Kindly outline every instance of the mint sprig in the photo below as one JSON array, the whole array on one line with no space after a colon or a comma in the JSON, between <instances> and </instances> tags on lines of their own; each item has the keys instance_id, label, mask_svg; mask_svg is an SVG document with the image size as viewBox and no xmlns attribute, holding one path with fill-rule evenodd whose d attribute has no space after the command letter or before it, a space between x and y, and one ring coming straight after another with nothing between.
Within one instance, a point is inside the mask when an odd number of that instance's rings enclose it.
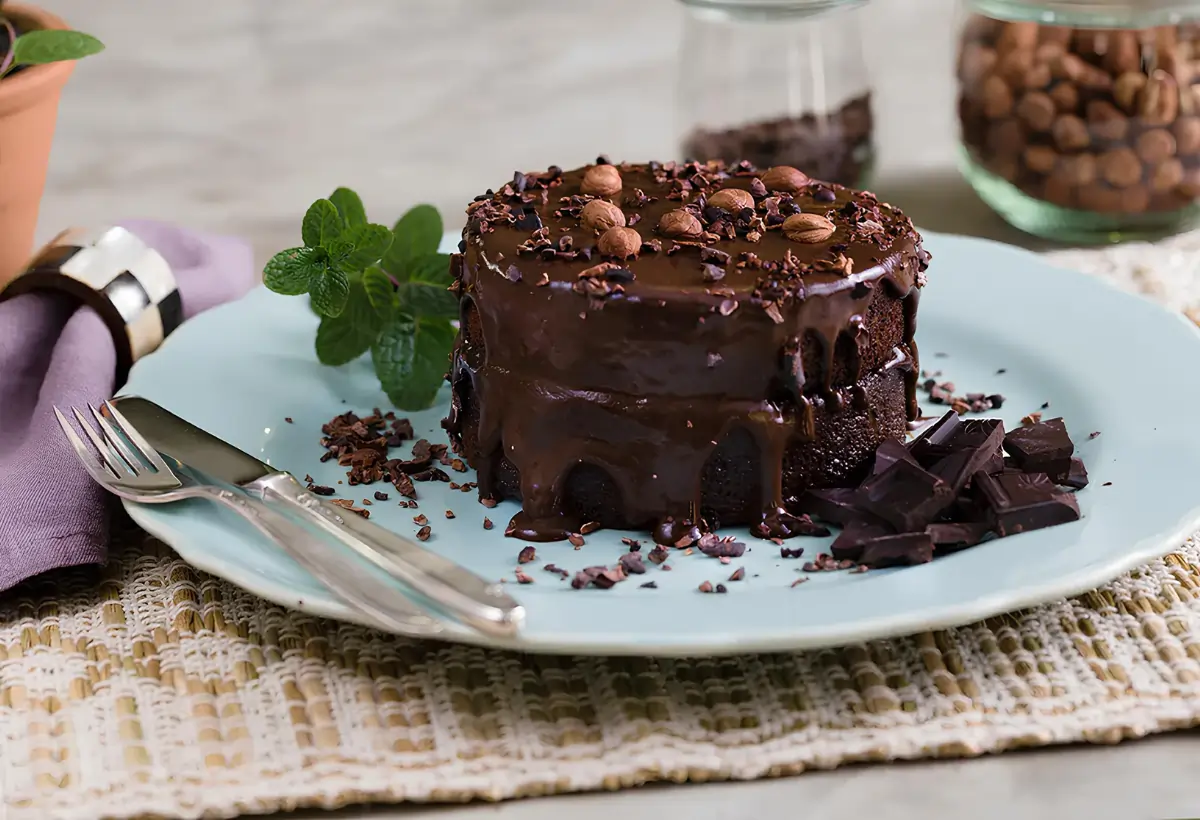
<instances>
[{"instance_id":1,"label":"mint sprig","mask_svg":"<svg viewBox=\"0 0 1200 820\"><path fill-rule=\"evenodd\" d=\"M342 366L369 352L382 388L396 408L410 412L432 406L442 383L456 332L450 321L458 318L458 304L450 290L449 255L437 253L443 231L441 215L431 205L418 205L404 214L391 230L368 221L359 195L347 188L337 188L329 198L315 201L302 219L301 234L304 245L278 252L264 268L264 282L272 292L292 296L308 294L313 311L321 318L314 343L319 361L328 366Z\"/></svg>"}]
</instances>

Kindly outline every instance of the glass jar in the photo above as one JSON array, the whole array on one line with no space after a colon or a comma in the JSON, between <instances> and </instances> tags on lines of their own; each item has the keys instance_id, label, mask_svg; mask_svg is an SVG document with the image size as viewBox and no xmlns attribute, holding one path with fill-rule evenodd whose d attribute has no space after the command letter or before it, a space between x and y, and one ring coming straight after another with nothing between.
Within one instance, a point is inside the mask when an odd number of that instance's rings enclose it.
<instances>
[{"instance_id":1,"label":"glass jar","mask_svg":"<svg viewBox=\"0 0 1200 820\"><path fill-rule=\"evenodd\" d=\"M957 66L961 164L966 177L986 203L1015 227L1045 238L1077 242L1107 242L1167 235L1200 223L1200 29L1197 3L1178 0L1048 0L1036 3L1007 0L963 0Z\"/></svg>"},{"instance_id":2,"label":"glass jar","mask_svg":"<svg viewBox=\"0 0 1200 820\"><path fill-rule=\"evenodd\" d=\"M795 167L815 178L862 188L868 180L873 161L873 134L869 80L859 20L868 0L683 0L686 12L680 57L677 107L682 159L748 161L763 169L782 164Z\"/></svg>"}]
</instances>

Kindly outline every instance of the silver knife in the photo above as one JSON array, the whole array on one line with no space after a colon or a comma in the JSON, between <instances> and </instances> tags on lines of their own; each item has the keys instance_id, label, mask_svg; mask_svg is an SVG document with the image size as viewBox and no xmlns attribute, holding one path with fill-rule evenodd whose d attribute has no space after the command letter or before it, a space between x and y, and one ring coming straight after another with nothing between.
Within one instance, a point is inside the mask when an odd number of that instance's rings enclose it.
<instances>
[{"instance_id":1,"label":"silver knife","mask_svg":"<svg viewBox=\"0 0 1200 820\"><path fill-rule=\"evenodd\" d=\"M209 476L238 487L270 505L274 505L312 523L461 622L491 635L510 636L517 634L524 623L524 608L506 593L499 583L488 581L464 567L412 541L355 514L350 514L307 490L290 474L279 470L177 416L149 400L134 395L112 399L117 408L154 448Z\"/></svg>"}]
</instances>

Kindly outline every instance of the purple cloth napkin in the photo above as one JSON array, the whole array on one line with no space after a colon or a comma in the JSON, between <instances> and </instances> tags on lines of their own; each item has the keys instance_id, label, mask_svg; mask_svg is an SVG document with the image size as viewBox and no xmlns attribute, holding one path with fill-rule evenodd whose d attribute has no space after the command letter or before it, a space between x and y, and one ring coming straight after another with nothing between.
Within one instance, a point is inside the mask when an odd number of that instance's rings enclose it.
<instances>
[{"instance_id":1,"label":"purple cloth napkin","mask_svg":"<svg viewBox=\"0 0 1200 820\"><path fill-rule=\"evenodd\" d=\"M115 348L107 328L97 313L58 293L29 293L0 304L0 592L26 579L59 567L104 563L107 556L108 525L106 495L83 471L54 418L52 407L95 405L113 395L116 363ZM151 221L130 221L122 225L160 253L174 271L186 318L239 297L253 287L257 279L250 247L240 239L197 232Z\"/></svg>"}]
</instances>

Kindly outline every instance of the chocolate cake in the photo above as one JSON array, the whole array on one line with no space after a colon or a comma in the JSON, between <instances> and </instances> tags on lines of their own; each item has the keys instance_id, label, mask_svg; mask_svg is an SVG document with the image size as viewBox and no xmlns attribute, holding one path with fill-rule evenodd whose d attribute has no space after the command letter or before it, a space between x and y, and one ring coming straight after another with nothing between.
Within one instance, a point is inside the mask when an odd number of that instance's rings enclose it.
<instances>
[{"instance_id":1,"label":"chocolate cake","mask_svg":"<svg viewBox=\"0 0 1200 820\"><path fill-rule=\"evenodd\" d=\"M885 439L904 437L907 421L916 417L917 348L913 340L918 300L929 258L908 217L870 194L810 179L794 168L692 163L609 164L602 158L582 169L515 174L511 182L474 199L452 269L461 309L461 326L451 366L452 408L444 423L455 450L477 470L481 500L520 499L523 508L509 523L508 534L531 541L562 540L586 525L651 530L659 543L675 543L708 528L742 523L760 537L790 537L813 525L787 508L806 489L854 485L867 475L875 448Z\"/></svg>"}]
</instances>

